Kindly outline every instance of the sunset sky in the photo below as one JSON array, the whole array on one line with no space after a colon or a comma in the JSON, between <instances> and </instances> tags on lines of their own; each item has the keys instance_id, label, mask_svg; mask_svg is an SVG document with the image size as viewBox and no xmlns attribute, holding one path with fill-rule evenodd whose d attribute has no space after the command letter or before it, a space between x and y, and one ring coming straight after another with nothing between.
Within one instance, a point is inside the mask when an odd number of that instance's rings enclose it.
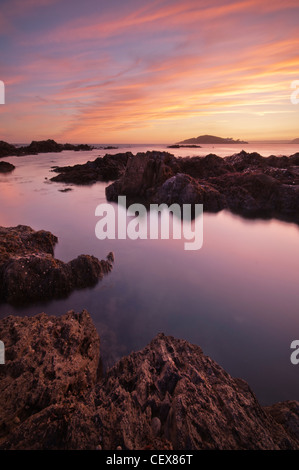
<instances>
[{"instance_id":1,"label":"sunset sky","mask_svg":"<svg viewBox=\"0 0 299 470\"><path fill-rule=\"evenodd\" d=\"M0 140L25 143L35 139L53 138L61 142L112 143L169 143L203 134L209 134L250 140L273 139L293 139L299 136L299 106L290 102L292 80L299 80L299 0L145 0L0 0L0 38L1 43L0 78L6 84L6 104L0 106Z\"/></svg>"}]
</instances>

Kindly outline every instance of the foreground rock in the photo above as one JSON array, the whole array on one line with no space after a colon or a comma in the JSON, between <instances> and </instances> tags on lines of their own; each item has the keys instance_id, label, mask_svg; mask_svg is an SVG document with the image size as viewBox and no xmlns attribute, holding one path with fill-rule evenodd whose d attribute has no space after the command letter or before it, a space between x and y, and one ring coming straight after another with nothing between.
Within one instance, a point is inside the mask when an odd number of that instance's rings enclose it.
<instances>
[{"instance_id":1,"label":"foreground rock","mask_svg":"<svg viewBox=\"0 0 299 470\"><path fill-rule=\"evenodd\" d=\"M133 156L131 152L127 152L127 153L111 155L107 154L103 157L98 158L92 162L88 161L87 163L64 167L54 167L53 171L59 173L59 174L51 179L51 181L58 182L63 182L69 184L71 183L81 185L89 185L99 181L113 181L121 177L124 173L127 163Z\"/></svg>"},{"instance_id":2,"label":"foreground rock","mask_svg":"<svg viewBox=\"0 0 299 470\"><path fill-rule=\"evenodd\" d=\"M88 400L86 395L96 383L99 360L99 338L88 313L84 311L80 314L69 312L60 318L41 314L31 318L24 318L11 316L0 321L0 336L5 343L6 364L0 367L0 448L30 449L81 448L81 438L84 446L94 447L98 441L98 434L92 442L92 433L88 417L94 410L87 406ZM87 435L87 440L84 434L85 427Z\"/></svg>"},{"instance_id":3,"label":"foreground rock","mask_svg":"<svg viewBox=\"0 0 299 470\"><path fill-rule=\"evenodd\" d=\"M298 425L299 421L299 402L286 402L262 409L247 383L240 379L234 379L216 363L204 354L200 348L185 341L158 334L147 347L120 360L103 378L100 374L99 339L89 315L85 310L79 315L71 311L59 318L41 314L31 318L9 317L0 321L0 337L6 347L6 364L0 367L0 449L95 449L100 445L102 449L114 450L119 446L124 449L299 449Z\"/></svg>"},{"instance_id":4,"label":"foreground rock","mask_svg":"<svg viewBox=\"0 0 299 470\"><path fill-rule=\"evenodd\" d=\"M299 152L289 157L280 157L272 156L265 158L256 153L248 153L243 151L238 154L224 158L211 154L204 157L182 158L177 158L166 152L154 152L140 153L129 160L123 176L106 188L106 196L109 201L117 201L119 195L126 195L130 201L140 201L146 203L169 203L188 204L203 203L205 211L218 211L226 208L239 214L251 217L274 217L299 223Z\"/></svg>"},{"instance_id":5,"label":"foreground rock","mask_svg":"<svg viewBox=\"0 0 299 470\"><path fill-rule=\"evenodd\" d=\"M15 168L15 166L14 165L7 162L0 161L0 173L7 173L12 172Z\"/></svg>"},{"instance_id":6,"label":"foreground rock","mask_svg":"<svg viewBox=\"0 0 299 470\"><path fill-rule=\"evenodd\" d=\"M27 226L20 226L7 228L0 227L0 300L14 304L56 298L66 296L73 290L93 286L107 273L112 270L111 254L107 255L109 259L100 261L95 257L87 255L81 255L69 262L65 263L54 258L54 247L58 240L52 233L44 231L35 231Z\"/></svg>"},{"instance_id":7,"label":"foreground rock","mask_svg":"<svg viewBox=\"0 0 299 470\"><path fill-rule=\"evenodd\" d=\"M74 145L72 144L60 144L55 142L54 140L49 139L44 141L32 141L30 145L26 146L17 147L4 141L0 141L0 157L12 156L16 156L35 155L40 153L44 153L55 152L53 153L61 152L64 150L83 151L87 151L92 150L93 147L85 144Z\"/></svg>"}]
</instances>

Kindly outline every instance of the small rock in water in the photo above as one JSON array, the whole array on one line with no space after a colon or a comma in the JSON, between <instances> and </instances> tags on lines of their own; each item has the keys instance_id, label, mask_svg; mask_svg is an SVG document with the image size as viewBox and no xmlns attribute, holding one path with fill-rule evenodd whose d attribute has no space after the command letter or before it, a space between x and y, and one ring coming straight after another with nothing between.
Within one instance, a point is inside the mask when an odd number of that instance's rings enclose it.
<instances>
[{"instance_id":1,"label":"small rock in water","mask_svg":"<svg viewBox=\"0 0 299 470\"><path fill-rule=\"evenodd\" d=\"M65 193L74 190L71 188L67 188L59 190L59 192Z\"/></svg>"},{"instance_id":2,"label":"small rock in water","mask_svg":"<svg viewBox=\"0 0 299 470\"><path fill-rule=\"evenodd\" d=\"M113 252L109 252L107 256L107 260L110 262L114 262L115 261L115 257Z\"/></svg>"}]
</instances>

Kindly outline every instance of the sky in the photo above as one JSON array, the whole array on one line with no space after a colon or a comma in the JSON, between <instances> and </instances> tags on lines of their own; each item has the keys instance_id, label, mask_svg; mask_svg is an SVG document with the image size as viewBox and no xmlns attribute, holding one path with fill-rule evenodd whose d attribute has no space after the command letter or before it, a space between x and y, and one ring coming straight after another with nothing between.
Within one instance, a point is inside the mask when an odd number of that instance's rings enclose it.
<instances>
[{"instance_id":1,"label":"sky","mask_svg":"<svg viewBox=\"0 0 299 470\"><path fill-rule=\"evenodd\" d=\"M60 142L105 143L171 143L204 134L252 140L267 140L292 139L299 137L299 106L291 103L292 82L299 79L299 0L109 0L0 0L0 78L5 84L5 104L0 106L0 140L17 143L52 138Z\"/></svg>"}]
</instances>

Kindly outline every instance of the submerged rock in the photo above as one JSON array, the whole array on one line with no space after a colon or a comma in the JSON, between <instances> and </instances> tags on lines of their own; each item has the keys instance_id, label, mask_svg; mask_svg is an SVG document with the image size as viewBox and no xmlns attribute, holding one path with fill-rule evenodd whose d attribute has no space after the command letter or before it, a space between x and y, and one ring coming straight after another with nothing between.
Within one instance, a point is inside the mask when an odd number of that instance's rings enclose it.
<instances>
[{"instance_id":1,"label":"submerged rock","mask_svg":"<svg viewBox=\"0 0 299 470\"><path fill-rule=\"evenodd\" d=\"M67 263L54 258L54 247L58 240L52 233L44 231L35 231L27 226L20 226L7 228L0 227L0 301L17 304L66 296L73 290L93 286L107 273L112 270L112 260L99 260L93 256L81 255Z\"/></svg>"},{"instance_id":2,"label":"submerged rock","mask_svg":"<svg viewBox=\"0 0 299 470\"><path fill-rule=\"evenodd\" d=\"M188 450L205 449L299 449L299 403L295 401L280 403L263 409L245 381L233 378L211 359L203 354L201 348L185 341L161 334L157 335L147 347L122 359L109 370L104 378L100 376L99 338L88 312L77 314L72 311L61 317L55 317L42 314L29 318L10 316L0 321L0 337L6 348L6 363L0 367L0 449L96 449L111 450L119 448L126 449Z\"/></svg>"},{"instance_id":3,"label":"submerged rock","mask_svg":"<svg viewBox=\"0 0 299 470\"><path fill-rule=\"evenodd\" d=\"M7 173L13 171L15 168L16 167L12 164L8 162L6 162L0 161L0 173Z\"/></svg>"}]
</instances>

